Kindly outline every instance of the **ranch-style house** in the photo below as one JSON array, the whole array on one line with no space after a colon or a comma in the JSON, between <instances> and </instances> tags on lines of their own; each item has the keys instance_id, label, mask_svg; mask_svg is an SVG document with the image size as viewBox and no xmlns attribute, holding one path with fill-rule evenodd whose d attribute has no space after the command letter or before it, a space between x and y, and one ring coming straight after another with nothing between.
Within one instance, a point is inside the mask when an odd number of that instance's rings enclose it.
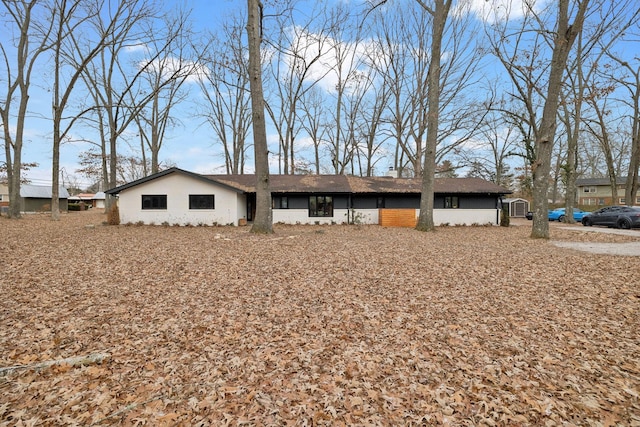
<instances>
[{"instance_id":1,"label":"ranch-style house","mask_svg":"<svg viewBox=\"0 0 640 427\"><path fill-rule=\"evenodd\" d=\"M344 223L377 224L388 226L415 226L419 211L422 181L416 179L385 177L359 177L343 175L270 175L270 185L272 194L274 223L297 224L340 224ZM201 175L175 167L106 191L107 196L117 196L121 224L131 223L183 225L241 225L252 221L255 214L255 175ZM509 190L478 178L442 178L436 180L434 218L435 225L499 224L502 195L511 194Z\"/></svg>"}]
</instances>

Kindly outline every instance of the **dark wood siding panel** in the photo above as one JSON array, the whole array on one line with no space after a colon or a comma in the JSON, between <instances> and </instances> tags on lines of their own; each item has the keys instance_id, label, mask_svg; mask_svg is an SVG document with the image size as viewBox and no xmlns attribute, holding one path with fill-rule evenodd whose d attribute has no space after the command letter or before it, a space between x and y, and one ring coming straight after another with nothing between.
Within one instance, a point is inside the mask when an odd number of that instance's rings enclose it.
<instances>
[{"instance_id":1,"label":"dark wood siding panel","mask_svg":"<svg viewBox=\"0 0 640 427\"><path fill-rule=\"evenodd\" d=\"M288 203L289 209L308 209L309 207L309 199L307 195L292 195L288 196Z\"/></svg>"},{"instance_id":2,"label":"dark wood siding panel","mask_svg":"<svg viewBox=\"0 0 640 427\"><path fill-rule=\"evenodd\" d=\"M412 195L395 195L385 196L385 208L394 209L419 209L420 205L420 195L410 194Z\"/></svg>"},{"instance_id":3,"label":"dark wood siding panel","mask_svg":"<svg viewBox=\"0 0 640 427\"><path fill-rule=\"evenodd\" d=\"M309 196L312 194L297 194L295 195L288 195L288 209L309 209ZM347 209L348 205L349 197L346 195L336 195L328 193L318 193L312 195L321 196L331 196L333 201L333 205L334 209ZM272 197L281 197L275 195Z\"/></svg>"},{"instance_id":4,"label":"dark wood siding panel","mask_svg":"<svg viewBox=\"0 0 640 427\"><path fill-rule=\"evenodd\" d=\"M496 209L498 199L496 196L484 195L462 194L445 194L441 195L436 195L434 199L434 209L441 209L445 208L445 197L449 196L454 197L458 197L459 209Z\"/></svg>"},{"instance_id":5,"label":"dark wood siding panel","mask_svg":"<svg viewBox=\"0 0 640 427\"><path fill-rule=\"evenodd\" d=\"M358 209L377 209L377 196L353 196L352 204L353 202L353 208Z\"/></svg>"},{"instance_id":6,"label":"dark wood siding panel","mask_svg":"<svg viewBox=\"0 0 640 427\"><path fill-rule=\"evenodd\" d=\"M349 201L349 196L343 195L334 195L333 197L334 209L348 209L349 205L348 203Z\"/></svg>"},{"instance_id":7,"label":"dark wood siding panel","mask_svg":"<svg viewBox=\"0 0 640 427\"><path fill-rule=\"evenodd\" d=\"M490 196L472 195L461 195L459 201L461 209L496 209L498 200L497 197Z\"/></svg>"}]
</instances>

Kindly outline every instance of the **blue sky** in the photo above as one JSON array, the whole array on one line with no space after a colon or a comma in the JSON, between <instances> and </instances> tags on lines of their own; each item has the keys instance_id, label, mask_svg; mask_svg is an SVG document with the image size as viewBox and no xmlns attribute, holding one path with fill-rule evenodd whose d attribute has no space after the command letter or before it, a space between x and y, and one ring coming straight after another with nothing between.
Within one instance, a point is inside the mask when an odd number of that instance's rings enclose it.
<instances>
[{"instance_id":1,"label":"blue sky","mask_svg":"<svg viewBox=\"0 0 640 427\"><path fill-rule=\"evenodd\" d=\"M186 103L173 111L183 124L170 130L164 141L160 157L160 161L169 161L181 168L200 173L224 173L224 161L220 149L214 143L211 130L202 120L193 113L193 104ZM36 80L33 85L30 103L30 112L25 131L25 140L23 155L23 162L38 162L40 166L25 174L35 184L47 185L51 183L51 152L50 143L51 122L47 118L51 113L51 95L45 82ZM166 3L168 8L181 8L193 11L191 15L195 29L217 29L228 15L239 9L244 10L246 6L246 0L184 0ZM61 150L61 166L64 175L74 175L81 185L89 185L88 180L77 175L78 155L92 146L84 141L64 144ZM476 16L482 16L482 11L488 7L498 11L511 0L470 0ZM322 3L334 4L341 3L349 7L363 4L364 0L326 0ZM76 137L95 138L85 127L79 127L72 132ZM512 18L521 8L522 0L512 0ZM317 3L307 0L298 3L299 13L309 10L304 6ZM196 84L190 83L191 95L197 97L200 90ZM47 64L41 61L37 75L45 75ZM319 85L328 91L332 84L329 78ZM127 145L123 141L119 149L119 154L127 154ZM268 128L270 141L276 142L275 133ZM495 66L490 72L501 72L500 66ZM4 40L7 35L4 31L0 31L0 38ZM411 2L414 0L393 0L399 2ZM137 140L132 137L131 144L137 144ZM381 169L386 170L387 166L381 164ZM538 0L539 5L548 0ZM252 167L248 166L245 171L250 171ZM248 160L247 164L251 165L253 160Z\"/></svg>"},{"instance_id":2,"label":"blue sky","mask_svg":"<svg viewBox=\"0 0 640 427\"><path fill-rule=\"evenodd\" d=\"M172 111L182 124L170 130L165 138L160 156L161 160L170 162L181 168L200 173L224 173L224 161L219 148L215 146L209 126L203 123L203 118L193 115L193 105L186 103ZM40 165L24 174L33 184L47 185L51 184L51 122L48 118L51 114L51 96L47 81L40 80L39 76L46 75L47 64L42 59L39 65L42 71L35 72L29 107L30 114L26 123L23 156L23 162L36 162ZM216 29L229 14L246 8L246 0L184 0L166 3L168 8L182 8L190 11L195 29ZM95 139L93 132L85 127L75 127L71 134L79 140L63 144L61 148L61 167L63 178L70 176L81 185L86 186L91 184L88 180L77 173L79 154L93 146L79 139ZM327 0L328 3L361 4L358 0ZM486 4L486 0L473 0L476 8L480 11ZM193 83L187 83L191 92L195 97L200 89ZM126 143L120 143L119 154L128 154ZM301 13L306 12L305 1L296 4ZM269 130L271 144L276 144L277 136ZM328 88L333 85L330 78L319 86ZM251 161L248 161L247 171L252 170ZM133 137L129 143L138 144ZM8 35L3 32L0 37L4 38ZM381 168L386 170L387 166Z\"/></svg>"},{"instance_id":3,"label":"blue sky","mask_svg":"<svg viewBox=\"0 0 640 427\"><path fill-rule=\"evenodd\" d=\"M46 73L47 64L41 60L34 76L29 107L30 114L26 123L23 153L23 162L37 162L40 166L25 173L25 176L37 185L51 185L51 122L48 118L51 114L51 99L50 88L38 77ZM198 172L224 172L218 168L224 165L224 161L212 146L212 141L206 126L201 126L201 119L192 115L190 110L186 105L175 110L182 124L169 132L163 144L161 159L173 162L179 167ZM224 17L239 5L237 0L184 0L169 3L171 7L191 9L194 27L201 29L211 27L215 28ZM64 143L61 149L61 167L63 175L74 175L82 185L92 184L75 172L78 167L78 157L81 152L86 150L92 146L85 142ZM72 134L78 137L92 138L90 131L83 127L72 129ZM199 90L196 84L189 83L191 92L195 93ZM4 42L7 35L3 30L0 35ZM127 152L124 143L120 153Z\"/></svg>"}]
</instances>

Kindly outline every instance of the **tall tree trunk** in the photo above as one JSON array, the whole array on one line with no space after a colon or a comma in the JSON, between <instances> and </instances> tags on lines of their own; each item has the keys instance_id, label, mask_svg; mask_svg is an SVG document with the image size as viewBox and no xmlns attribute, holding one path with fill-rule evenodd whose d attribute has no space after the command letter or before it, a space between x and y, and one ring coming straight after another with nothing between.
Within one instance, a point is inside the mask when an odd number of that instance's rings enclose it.
<instances>
[{"instance_id":1,"label":"tall tree trunk","mask_svg":"<svg viewBox=\"0 0 640 427\"><path fill-rule=\"evenodd\" d=\"M572 45L577 35L581 30L585 14L588 4L588 0L583 0L580 5L573 25L569 25L568 6L570 0L559 0L557 26L549 75L549 79L546 98L540 128L535 142L536 146L536 158L532 166L533 178L533 201L534 211L531 237L549 239L548 204L548 191L552 154L556 129L556 117L558 109L558 103L568 56Z\"/></svg>"},{"instance_id":2,"label":"tall tree trunk","mask_svg":"<svg viewBox=\"0 0 640 427\"><path fill-rule=\"evenodd\" d=\"M637 86L633 94L633 104L636 115L635 113L632 123L632 136L631 153L625 187L625 204L629 206L635 205L640 181L639 171L640 165L640 87ZM640 76L636 73L636 80L638 83L636 86L640 85Z\"/></svg>"},{"instance_id":3,"label":"tall tree trunk","mask_svg":"<svg viewBox=\"0 0 640 427\"><path fill-rule=\"evenodd\" d=\"M248 0L248 19L247 28L249 47L249 70L253 125L254 147L256 178L256 213L251 232L256 233L268 234L273 233L272 214L267 141L262 80L260 47L262 31L262 3L258 0Z\"/></svg>"},{"instance_id":4,"label":"tall tree trunk","mask_svg":"<svg viewBox=\"0 0 640 427\"><path fill-rule=\"evenodd\" d=\"M435 229L434 218L433 220L435 176L437 142L438 138L440 91L441 59L441 52L444 29L451 4L451 0L434 0L435 8L432 13L433 17L433 29L431 49L431 61L429 66L428 83L428 102L427 135L425 147L424 167L422 173L422 183L420 207L420 212L416 229L420 231L431 231ZM419 157L419 152L415 154Z\"/></svg>"}]
</instances>

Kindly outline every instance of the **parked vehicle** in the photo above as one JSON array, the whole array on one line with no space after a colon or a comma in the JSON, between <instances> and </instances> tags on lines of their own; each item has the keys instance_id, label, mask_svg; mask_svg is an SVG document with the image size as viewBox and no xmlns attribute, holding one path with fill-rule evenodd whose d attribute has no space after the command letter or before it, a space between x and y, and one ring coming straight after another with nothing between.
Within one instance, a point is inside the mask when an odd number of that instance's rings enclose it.
<instances>
[{"instance_id":1,"label":"parked vehicle","mask_svg":"<svg viewBox=\"0 0 640 427\"><path fill-rule=\"evenodd\" d=\"M616 206L608 206L586 215L582 219L583 226L601 225L623 229L640 228L640 207Z\"/></svg>"},{"instance_id":2,"label":"parked vehicle","mask_svg":"<svg viewBox=\"0 0 640 427\"><path fill-rule=\"evenodd\" d=\"M548 216L549 221L555 221L564 222L565 216L565 208L557 208L549 211ZM583 217L588 214L588 213L579 209L575 208L573 210L573 216L574 220L578 222L582 221Z\"/></svg>"}]
</instances>

